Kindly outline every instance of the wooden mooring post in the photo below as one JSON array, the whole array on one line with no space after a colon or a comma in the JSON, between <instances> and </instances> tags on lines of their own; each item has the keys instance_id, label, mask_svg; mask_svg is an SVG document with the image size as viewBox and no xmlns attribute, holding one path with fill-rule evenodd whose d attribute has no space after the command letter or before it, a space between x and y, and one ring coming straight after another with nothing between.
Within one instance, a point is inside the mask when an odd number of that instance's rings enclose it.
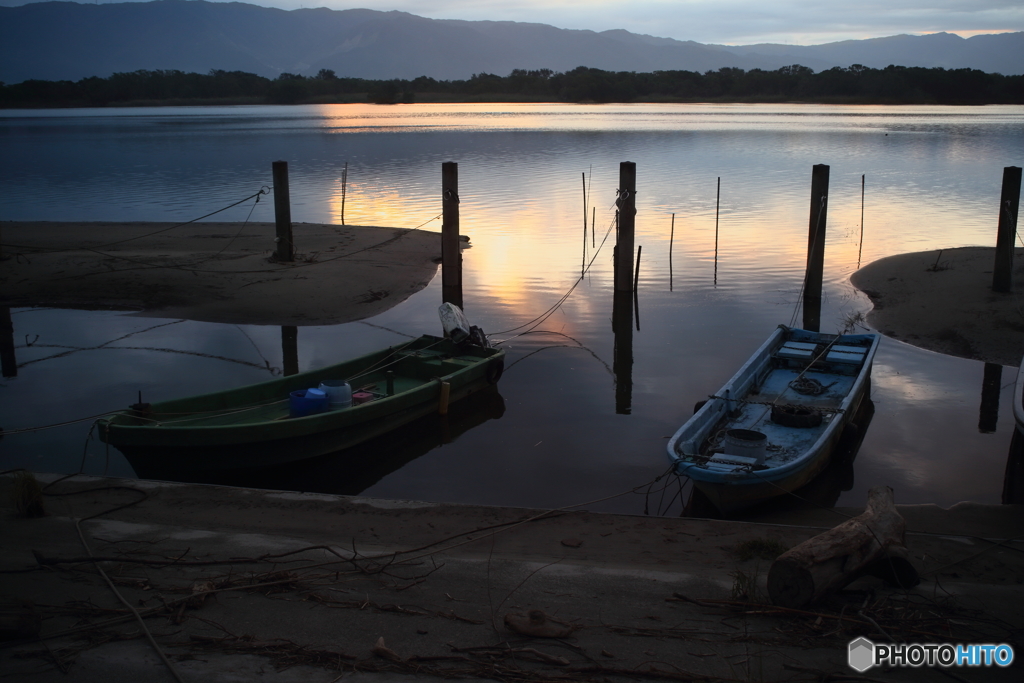
<instances>
[{"instance_id":1,"label":"wooden mooring post","mask_svg":"<svg viewBox=\"0 0 1024 683\"><path fill-rule=\"evenodd\" d=\"M716 207L715 230L714 264L713 283L716 288L717 286L717 278L719 247L719 225L720 203L720 182L721 178L717 176L716 193Z\"/></svg>"},{"instance_id":2,"label":"wooden mooring post","mask_svg":"<svg viewBox=\"0 0 1024 683\"><path fill-rule=\"evenodd\" d=\"M675 212L674 214L673 212L671 222L670 235L669 256L668 260L669 264L670 284L670 292L673 291L673 255Z\"/></svg>"},{"instance_id":3,"label":"wooden mooring post","mask_svg":"<svg viewBox=\"0 0 1024 683\"><path fill-rule=\"evenodd\" d=\"M581 272L581 279L585 274L586 270L587 250L587 245L588 219L588 210L586 180L586 173L582 173L583 191L583 246Z\"/></svg>"},{"instance_id":4,"label":"wooden mooring post","mask_svg":"<svg viewBox=\"0 0 1024 683\"><path fill-rule=\"evenodd\" d=\"M442 170L442 300L463 308L462 282L462 258L459 241L460 226L458 184L458 164L454 162L443 162Z\"/></svg>"},{"instance_id":5,"label":"wooden mooring post","mask_svg":"<svg viewBox=\"0 0 1024 683\"><path fill-rule=\"evenodd\" d=\"M277 249L275 255L276 261L289 262L294 261L294 247L290 209L290 200L288 176L288 165L286 161L276 161L272 163L274 192Z\"/></svg>"},{"instance_id":6,"label":"wooden mooring post","mask_svg":"<svg viewBox=\"0 0 1024 683\"><path fill-rule=\"evenodd\" d=\"M1022 177L1022 167L1004 167L1004 169L999 211L997 239L992 289L997 292L1010 292L1012 288L1012 276L1014 245L1018 215Z\"/></svg>"},{"instance_id":7,"label":"wooden mooring post","mask_svg":"<svg viewBox=\"0 0 1024 683\"><path fill-rule=\"evenodd\" d=\"M618 212L618 226L615 256L614 279L614 290L619 291L631 292L633 288L633 258L635 223L636 163L628 162L620 162L620 176L618 194L616 201Z\"/></svg>"},{"instance_id":8,"label":"wooden mooring post","mask_svg":"<svg viewBox=\"0 0 1024 683\"><path fill-rule=\"evenodd\" d=\"M809 226L807 260L804 285L803 304L803 328L814 331L820 331L820 319L823 272L827 219L827 203L830 166L822 164L813 165Z\"/></svg>"}]
</instances>

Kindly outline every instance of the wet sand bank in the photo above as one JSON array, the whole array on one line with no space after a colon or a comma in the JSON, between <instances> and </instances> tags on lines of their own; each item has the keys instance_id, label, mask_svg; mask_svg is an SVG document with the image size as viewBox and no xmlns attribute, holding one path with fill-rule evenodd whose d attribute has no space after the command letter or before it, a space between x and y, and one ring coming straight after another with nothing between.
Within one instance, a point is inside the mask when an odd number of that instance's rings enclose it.
<instances>
[{"instance_id":1,"label":"wet sand bank","mask_svg":"<svg viewBox=\"0 0 1024 683\"><path fill-rule=\"evenodd\" d=\"M851 276L852 284L867 294L875 307L867 315L867 322L882 333L913 345L946 354L1014 367L1020 366L1024 348L1024 248L1015 249L1013 275L1016 292L999 293L992 290L995 249L988 247L964 247L960 248L902 254L881 259L862 268Z\"/></svg>"},{"instance_id":2,"label":"wet sand bank","mask_svg":"<svg viewBox=\"0 0 1024 683\"><path fill-rule=\"evenodd\" d=\"M273 261L275 226L271 223L196 223L183 226L167 223L95 223L5 222L0 225L5 260L0 263L0 307L39 306L137 311L141 315L235 324L294 325L331 325L367 318L387 310L426 286L435 274L440 258L440 234L421 230L365 226L346 226L298 223L293 226L296 260L287 264Z\"/></svg>"}]
</instances>

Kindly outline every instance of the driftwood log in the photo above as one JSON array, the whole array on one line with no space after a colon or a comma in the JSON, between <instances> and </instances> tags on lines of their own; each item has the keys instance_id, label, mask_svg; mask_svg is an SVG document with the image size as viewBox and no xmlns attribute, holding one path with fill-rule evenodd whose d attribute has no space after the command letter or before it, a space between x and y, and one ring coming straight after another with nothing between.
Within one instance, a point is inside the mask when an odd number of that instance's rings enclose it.
<instances>
[{"instance_id":1,"label":"driftwood log","mask_svg":"<svg viewBox=\"0 0 1024 683\"><path fill-rule=\"evenodd\" d=\"M878 576L892 584L907 588L919 584L918 573L911 564L904 544L905 522L895 508L892 488L880 486L869 490L866 509L862 514L800 544L778 557L769 570L767 586L772 602L777 605L793 608L799 608L845 586L857 578L866 574Z\"/></svg>"}]
</instances>

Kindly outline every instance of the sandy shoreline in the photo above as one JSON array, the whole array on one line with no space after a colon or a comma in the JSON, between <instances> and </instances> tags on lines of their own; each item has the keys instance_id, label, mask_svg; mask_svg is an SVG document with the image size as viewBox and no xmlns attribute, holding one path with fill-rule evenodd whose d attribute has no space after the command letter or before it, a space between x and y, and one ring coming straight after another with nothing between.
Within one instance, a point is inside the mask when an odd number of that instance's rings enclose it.
<instances>
[{"instance_id":1,"label":"sandy shoreline","mask_svg":"<svg viewBox=\"0 0 1024 683\"><path fill-rule=\"evenodd\" d=\"M795 681L852 680L905 682L942 680L928 667L870 671L870 678L849 675L847 644L859 635L916 642L922 631L952 642L1011 642L1019 648L1024 562L1019 539L1024 530L1020 506L900 506L911 561L923 579L915 589L898 589L870 576L794 615L767 605L766 577L773 557L842 520L832 511L815 511L796 522L760 523L446 504L78 476L55 484L43 496L49 516L30 520L14 515L11 476L0 477L0 561L9 595L34 601L41 634L0 647L0 666L10 678L37 682L171 680L137 623L83 555L91 547L125 599L143 614L156 642L188 681L373 682L467 680L540 681ZM553 638L516 634L505 619L538 610L571 632ZM1020 674L992 669L959 669L970 682L1016 680ZM39 475L42 484L53 484L59 475Z\"/></svg>"},{"instance_id":2,"label":"sandy shoreline","mask_svg":"<svg viewBox=\"0 0 1024 683\"><path fill-rule=\"evenodd\" d=\"M297 223L292 226L297 255L294 263L273 263L275 227L272 223L198 223L177 227L171 223L113 223L3 222L0 227L5 259L0 266L0 307L43 306L137 311L142 315L236 324L301 325L337 324L366 318L385 311L426 286L436 272L440 257L440 234L421 230L366 226L346 226Z\"/></svg>"},{"instance_id":3,"label":"sandy shoreline","mask_svg":"<svg viewBox=\"0 0 1024 683\"><path fill-rule=\"evenodd\" d=\"M867 317L867 322L882 333L919 347L946 354L1014 367L1019 367L1024 350L1024 249L1016 248L1013 273L1015 292L1001 293L991 291L995 249L988 247L964 247L896 255L881 259L864 267L851 276L851 283L870 297L874 307Z\"/></svg>"}]
</instances>

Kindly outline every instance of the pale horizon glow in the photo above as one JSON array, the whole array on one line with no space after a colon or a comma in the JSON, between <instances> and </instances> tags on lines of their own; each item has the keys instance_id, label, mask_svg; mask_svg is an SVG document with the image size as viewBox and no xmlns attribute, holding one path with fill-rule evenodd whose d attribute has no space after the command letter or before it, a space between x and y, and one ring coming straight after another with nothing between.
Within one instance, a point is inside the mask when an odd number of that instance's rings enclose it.
<instances>
[{"instance_id":1,"label":"pale horizon glow","mask_svg":"<svg viewBox=\"0 0 1024 683\"><path fill-rule=\"evenodd\" d=\"M600 31L622 29L639 34L707 44L744 45L763 43L815 45L846 40L859 40L904 34L919 35L946 32L969 38L977 35L1024 31L1024 3L1014 0L866 0L854 6L798 0L776 0L770 4L759 0L530 0L249 0L250 4L289 10L325 7L336 10L362 8L383 11L400 11L432 19L508 21L546 24L565 29ZM46 0L0 0L0 6L18 6ZM95 0L102 4L124 0Z\"/></svg>"}]
</instances>

